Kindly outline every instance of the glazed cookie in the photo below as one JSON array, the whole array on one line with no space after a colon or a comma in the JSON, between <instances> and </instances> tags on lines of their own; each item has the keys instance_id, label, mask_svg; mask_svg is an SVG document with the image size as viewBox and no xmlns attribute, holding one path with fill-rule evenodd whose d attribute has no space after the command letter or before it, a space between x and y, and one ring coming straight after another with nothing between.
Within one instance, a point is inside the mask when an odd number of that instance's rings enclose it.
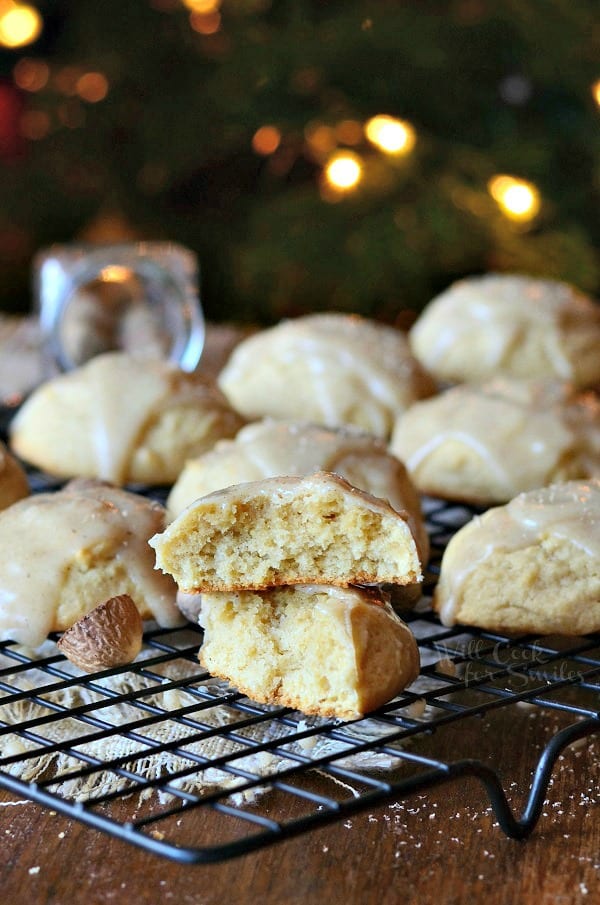
<instances>
[{"instance_id":1,"label":"glazed cookie","mask_svg":"<svg viewBox=\"0 0 600 905\"><path fill-rule=\"evenodd\" d=\"M432 394L435 390L433 382L413 356L404 334L394 328L357 316L329 313L310 315L286 321L251 336L238 345L219 376L220 387L235 408L249 419L265 417L309 421L331 427L353 424L379 437L388 438L395 418L416 399Z\"/></svg>"},{"instance_id":2,"label":"glazed cookie","mask_svg":"<svg viewBox=\"0 0 600 905\"><path fill-rule=\"evenodd\" d=\"M313 586L296 586L257 592L219 593L203 595L201 622L205 632L199 660L212 674L225 678L253 700L264 703L289 706L307 713L330 717L357 718L392 699L417 677L419 670L419 652L414 636L378 592L355 588L342 589Z\"/></svg>"},{"instance_id":3,"label":"glazed cookie","mask_svg":"<svg viewBox=\"0 0 600 905\"><path fill-rule=\"evenodd\" d=\"M153 618L162 626L178 625L182 619L175 605L176 587L171 579L155 570L153 553L146 541L164 526L164 509L158 503L100 482L80 479L71 482L60 492L31 495L0 513L0 547L3 553L0 563L0 637L35 647L43 642L49 632L65 630L95 606L114 596L128 594L133 598L143 618Z\"/></svg>"},{"instance_id":4,"label":"glazed cookie","mask_svg":"<svg viewBox=\"0 0 600 905\"><path fill-rule=\"evenodd\" d=\"M433 398L416 404L398 419L391 441L391 448L406 464L415 484L426 494L484 505L506 502L521 492L565 480L600 476L600 401L592 394L575 394L569 385L555 381L521 381L499 378L479 386L468 384L456 386Z\"/></svg>"},{"instance_id":5,"label":"glazed cookie","mask_svg":"<svg viewBox=\"0 0 600 905\"><path fill-rule=\"evenodd\" d=\"M304 477L280 477L231 486L205 496L188 507L165 531L149 541L156 551L157 566L172 575L182 591L209 591L261 589L278 585L306 583L338 585L381 583L408 585L422 580L422 568L418 550L405 513L398 513L385 501L359 490L337 475L320 473Z\"/></svg>"},{"instance_id":6,"label":"glazed cookie","mask_svg":"<svg viewBox=\"0 0 600 905\"><path fill-rule=\"evenodd\" d=\"M115 352L98 356L79 368L54 378L38 388L23 405L11 424L11 446L22 459L51 474L63 477L96 477L119 485L130 483L166 484L174 481L188 458L199 455L221 438L234 436L244 421L230 406L216 386L200 377L185 373L166 361L136 358L125 353Z\"/></svg>"},{"instance_id":7,"label":"glazed cookie","mask_svg":"<svg viewBox=\"0 0 600 905\"><path fill-rule=\"evenodd\" d=\"M454 284L428 304L411 329L409 337L414 354L438 380L452 383L485 380L500 374L522 378L556 378L569 381L579 388L586 388L600 383L600 305L564 283L518 275L490 274L485 276L468 278Z\"/></svg>"},{"instance_id":8,"label":"glazed cookie","mask_svg":"<svg viewBox=\"0 0 600 905\"><path fill-rule=\"evenodd\" d=\"M574 481L555 485L519 495L505 506L497 507L474 519L457 532L449 543L443 556L439 581L434 594L434 606L444 624L462 623L502 632L577 635L600 631L600 481L579 482Z\"/></svg>"},{"instance_id":9,"label":"glazed cookie","mask_svg":"<svg viewBox=\"0 0 600 905\"><path fill-rule=\"evenodd\" d=\"M245 426L233 440L220 440L213 449L186 463L167 500L168 515L172 520L191 503L200 497L230 485L283 475L303 475L320 471L335 472L360 489L387 500L394 509L406 511L410 525L419 547L422 561L427 561L429 543L422 516L419 496L402 462L390 453L382 441L351 427L331 429L305 423L267 420Z\"/></svg>"},{"instance_id":10,"label":"glazed cookie","mask_svg":"<svg viewBox=\"0 0 600 905\"><path fill-rule=\"evenodd\" d=\"M26 474L20 465L8 451L4 445L0 441L0 510L5 509L17 501L29 495L29 486Z\"/></svg>"}]
</instances>

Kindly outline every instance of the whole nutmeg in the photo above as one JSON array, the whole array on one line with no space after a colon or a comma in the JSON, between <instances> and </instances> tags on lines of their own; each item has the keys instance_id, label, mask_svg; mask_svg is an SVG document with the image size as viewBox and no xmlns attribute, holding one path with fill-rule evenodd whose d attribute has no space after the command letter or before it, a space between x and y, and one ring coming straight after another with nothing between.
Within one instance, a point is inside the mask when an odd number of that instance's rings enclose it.
<instances>
[{"instance_id":1,"label":"whole nutmeg","mask_svg":"<svg viewBox=\"0 0 600 905\"><path fill-rule=\"evenodd\" d=\"M95 672L100 670L124 665L133 661L142 648L143 622L135 603L129 595L123 594L111 598L100 604L72 625L59 639L58 646L62 653L72 662L86 672Z\"/></svg>"}]
</instances>

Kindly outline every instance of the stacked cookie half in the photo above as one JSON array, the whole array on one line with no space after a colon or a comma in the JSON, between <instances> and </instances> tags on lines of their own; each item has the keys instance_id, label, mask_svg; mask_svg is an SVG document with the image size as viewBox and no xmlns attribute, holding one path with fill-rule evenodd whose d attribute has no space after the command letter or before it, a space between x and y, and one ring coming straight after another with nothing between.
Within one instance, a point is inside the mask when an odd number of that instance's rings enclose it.
<instances>
[{"instance_id":1,"label":"stacked cookie half","mask_svg":"<svg viewBox=\"0 0 600 905\"><path fill-rule=\"evenodd\" d=\"M255 701L292 706L306 713L347 718L358 717L391 699L417 676L419 668L418 648L411 632L392 609L379 588L382 584L411 585L422 579L421 557L406 514L395 510L387 502L358 489L336 474L322 472L310 475L269 478L231 486L206 495L186 508L165 531L152 539L158 567L172 575L181 590L201 595L201 622L206 632L200 660L212 674L226 678Z\"/></svg>"}]
</instances>

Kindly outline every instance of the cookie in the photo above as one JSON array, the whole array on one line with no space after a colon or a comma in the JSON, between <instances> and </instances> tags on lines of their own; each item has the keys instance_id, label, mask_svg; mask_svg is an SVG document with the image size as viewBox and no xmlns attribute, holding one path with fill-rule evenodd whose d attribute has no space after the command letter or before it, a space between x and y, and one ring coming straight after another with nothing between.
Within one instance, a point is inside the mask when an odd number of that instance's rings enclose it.
<instances>
[{"instance_id":1,"label":"cookie","mask_svg":"<svg viewBox=\"0 0 600 905\"><path fill-rule=\"evenodd\" d=\"M97 605L114 596L128 594L135 602L143 618L153 618L162 626L174 626L182 621L175 604L176 587L172 580L154 569L154 556L147 539L164 526L164 507L146 498L99 482L79 479L71 482L61 491L29 496L0 513L0 544L3 554L0 564L0 637L35 647L44 641L49 632L65 630Z\"/></svg>"},{"instance_id":2,"label":"cookie","mask_svg":"<svg viewBox=\"0 0 600 905\"><path fill-rule=\"evenodd\" d=\"M600 383L600 305L565 283L519 275L489 274L484 276L467 278L452 285L427 305L411 329L409 337L414 356L439 380L446 383L479 382L500 375L522 378L556 378L572 382L576 387L587 388Z\"/></svg>"},{"instance_id":3,"label":"cookie","mask_svg":"<svg viewBox=\"0 0 600 905\"><path fill-rule=\"evenodd\" d=\"M390 445L391 450L405 462L416 486L426 494L482 505L502 504L522 492L565 480L600 476L600 401L593 393L577 394L570 385L555 381L520 381L508 378L499 378L480 385L468 384L458 385L431 399L417 403L398 419Z\"/></svg>"},{"instance_id":4,"label":"cookie","mask_svg":"<svg viewBox=\"0 0 600 905\"><path fill-rule=\"evenodd\" d=\"M231 407L215 385L198 376L188 374L166 361L134 357L125 353L115 352L97 356L81 367L53 378L40 386L25 402L11 423L10 445L23 460L53 475L61 477L92 477L109 481L116 485L128 483L169 484L177 478L186 460L211 448L219 438L234 436L244 421Z\"/></svg>"},{"instance_id":5,"label":"cookie","mask_svg":"<svg viewBox=\"0 0 600 905\"><path fill-rule=\"evenodd\" d=\"M219 385L235 409L251 420L268 417L284 420L309 421L331 427L353 424L379 437L389 437L395 418L416 399L432 394L435 390L434 383L411 353L406 337L399 330L364 318L336 313L308 315L284 321L273 327L259 332L242 341L236 348L218 378Z\"/></svg>"},{"instance_id":6,"label":"cookie","mask_svg":"<svg viewBox=\"0 0 600 905\"><path fill-rule=\"evenodd\" d=\"M292 707L308 714L350 719L359 717L392 699L417 677L419 670L418 647L412 634L379 593L357 588L335 588L315 586L296 586L251 592L204 594L201 621L204 628L204 641L200 653L200 661L214 675L225 678L246 695L258 702Z\"/></svg>"},{"instance_id":7,"label":"cookie","mask_svg":"<svg viewBox=\"0 0 600 905\"><path fill-rule=\"evenodd\" d=\"M585 482L566 482L519 495L504 506L496 507L475 518L456 533L446 548L442 559L440 577L434 595L434 607L445 625L460 623L500 632L577 635L598 632L600 628L600 480Z\"/></svg>"},{"instance_id":8,"label":"cookie","mask_svg":"<svg viewBox=\"0 0 600 905\"><path fill-rule=\"evenodd\" d=\"M409 523L418 544L422 561L427 560L429 543L422 516L419 496L402 462L391 454L383 442L355 428L350 427L331 429L312 424L269 419L247 425L239 431L234 439L219 441L213 449L187 463L167 498L167 508L170 519L174 519L193 501L207 494L233 484L244 483L280 475L305 475L320 471L335 472L355 486L387 501L394 509L407 512Z\"/></svg>"},{"instance_id":9,"label":"cookie","mask_svg":"<svg viewBox=\"0 0 600 905\"><path fill-rule=\"evenodd\" d=\"M246 590L301 583L339 585L382 583L409 585L422 580L422 567L417 545L410 528L407 515L396 511L386 502L354 487L336 474L320 473L303 477L277 477L228 487L205 496L191 505L163 532L149 541L156 551L157 566L172 575L182 591Z\"/></svg>"}]
</instances>

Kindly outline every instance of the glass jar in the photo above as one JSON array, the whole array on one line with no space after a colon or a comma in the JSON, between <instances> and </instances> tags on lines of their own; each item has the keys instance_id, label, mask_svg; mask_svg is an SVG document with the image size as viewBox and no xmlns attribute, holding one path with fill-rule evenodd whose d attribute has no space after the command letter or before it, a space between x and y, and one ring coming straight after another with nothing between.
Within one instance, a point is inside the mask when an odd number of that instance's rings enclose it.
<instances>
[{"instance_id":1,"label":"glass jar","mask_svg":"<svg viewBox=\"0 0 600 905\"><path fill-rule=\"evenodd\" d=\"M151 241L109 245L64 244L51 246L39 252L34 261L34 294L41 329L45 369L48 374L69 370L104 352L121 349L140 356L168 358L187 371L193 371L199 363L204 343L205 325L199 294L199 276L196 256L187 248L171 242Z\"/></svg>"}]
</instances>

